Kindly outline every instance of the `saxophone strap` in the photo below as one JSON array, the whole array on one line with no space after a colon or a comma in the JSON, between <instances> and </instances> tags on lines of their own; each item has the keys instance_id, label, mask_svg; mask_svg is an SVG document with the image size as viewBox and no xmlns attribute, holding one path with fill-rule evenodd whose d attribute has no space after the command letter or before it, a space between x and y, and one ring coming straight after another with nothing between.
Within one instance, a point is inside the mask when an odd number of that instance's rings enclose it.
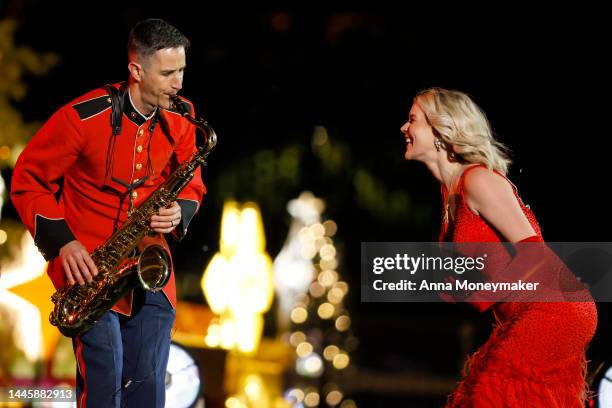
<instances>
[{"instance_id":1,"label":"saxophone strap","mask_svg":"<svg viewBox=\"0 0 612 408\"><path fill-rule=\"evenodd\" d=\"M123 81L118 89L113 86L108 84L104 85L104 87L109 95L111 99L111 123L112 133L115 137L121 134L122 126L122 117L124 109L124 98L127 87L127 82Z\"/></svg>"}]
</instances>

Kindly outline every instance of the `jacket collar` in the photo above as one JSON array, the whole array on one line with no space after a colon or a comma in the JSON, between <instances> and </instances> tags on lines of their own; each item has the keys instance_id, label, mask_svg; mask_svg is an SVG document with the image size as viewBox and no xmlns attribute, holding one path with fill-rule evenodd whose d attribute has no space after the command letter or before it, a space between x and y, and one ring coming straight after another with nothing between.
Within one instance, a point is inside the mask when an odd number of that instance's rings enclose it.
<instances>
[{"instance_id":1,"label":"jacket collar","mask_svg":"<svg viewBox=\"0 0 612 408\"><path fill-rule=\"evenodd\" d=\"M148 117L141 113L133 104L131 96L129 86L127 92L125 93L124 106L124 114L134 123L138 126L142 125L150 119L154 117L157 112L158 108L156 107L155 109Z\"/></svg>"}]
</instances>

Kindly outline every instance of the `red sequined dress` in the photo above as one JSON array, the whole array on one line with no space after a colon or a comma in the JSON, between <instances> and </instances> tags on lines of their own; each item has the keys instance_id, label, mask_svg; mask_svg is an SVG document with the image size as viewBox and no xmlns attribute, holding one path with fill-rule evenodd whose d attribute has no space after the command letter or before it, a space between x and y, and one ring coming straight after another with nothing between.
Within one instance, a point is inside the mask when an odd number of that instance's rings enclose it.
<instances>
[{"instance_id":1,"label":"red sequined dress","mask_svg":"<svg viewBox=\"0 0 612 408\"><path fill-rule=\"evenodd\" d=\"M587 395L585 350L595 331L597 323L597 310L594 302L508 302L495 304L487 303L475 304L481 311L491 306L496 320L492 334L485 344L468 359L464 371L464 377L453 394L448 397L447 407L457 408L512 407L583 408ZM440 240L458 242L499 242L505 240L489 223L469 209L464 198L464 179L477 165L465 169L460 179L455 204L454 222L450 224L443 221ZM513 185L516 198L537 235L524 240L530 242L543 242L541 230L531 210L524 205Z\"/></svg>"}]
</instances>

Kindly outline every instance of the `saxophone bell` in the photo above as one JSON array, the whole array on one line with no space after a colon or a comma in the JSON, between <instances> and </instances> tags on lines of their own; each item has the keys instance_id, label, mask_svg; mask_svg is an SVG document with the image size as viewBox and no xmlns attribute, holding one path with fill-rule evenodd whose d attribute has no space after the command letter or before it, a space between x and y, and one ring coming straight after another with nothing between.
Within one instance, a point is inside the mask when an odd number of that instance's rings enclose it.
<instances>
[{"instance_id":1,"label":"saxophone bell","mask_svg":"<svg viewBox=\"0 0 612 408\"><path fill-rule=\"evenodd\" d=\"M112 276L99 275L92 283L81 286L77 285L66 287L55 293L52 298L55 306L50 316L50 322L59 328L60 332L68 337L80 335L88 331L103 314L118 300L131 290L139 286L148 291L155 292L161 291L170 278L171 270L171 262L170 255L164 247L158 244L152 244L145 247L137 257L126 259L120 266L116 268Z\"/></svg>"},{"instance_id":2,"label":"saxophone bell","mask_svg":"<svg viewBox=\"0 0 612 408\"><path fill-rule=\"evenodd\" d=\"M148 245L139 256L136 268L137 275L141 286L147 291L156 292L160 291L166 284L170 278L171 268L171 260L167 251L160 245Z\"/></svg>"}]
</instances>

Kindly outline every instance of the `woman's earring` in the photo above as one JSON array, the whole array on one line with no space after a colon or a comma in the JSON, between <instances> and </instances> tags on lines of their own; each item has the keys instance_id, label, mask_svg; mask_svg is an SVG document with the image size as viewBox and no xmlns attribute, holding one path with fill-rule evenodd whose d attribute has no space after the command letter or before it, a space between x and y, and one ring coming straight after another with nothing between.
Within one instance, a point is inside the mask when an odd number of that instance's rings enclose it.
<instances>
[{"instance_id":1,"label":"woman's earring","mask_svg":"<svg viewBox=\"0 0 612 408\"><path fill-rule=\"evenodd\" d=\"M436 137L434 143L435 147L438 152L440 151L442 147L442 143L440 139L441 138Z\"/></svg>"}]
</instances>

